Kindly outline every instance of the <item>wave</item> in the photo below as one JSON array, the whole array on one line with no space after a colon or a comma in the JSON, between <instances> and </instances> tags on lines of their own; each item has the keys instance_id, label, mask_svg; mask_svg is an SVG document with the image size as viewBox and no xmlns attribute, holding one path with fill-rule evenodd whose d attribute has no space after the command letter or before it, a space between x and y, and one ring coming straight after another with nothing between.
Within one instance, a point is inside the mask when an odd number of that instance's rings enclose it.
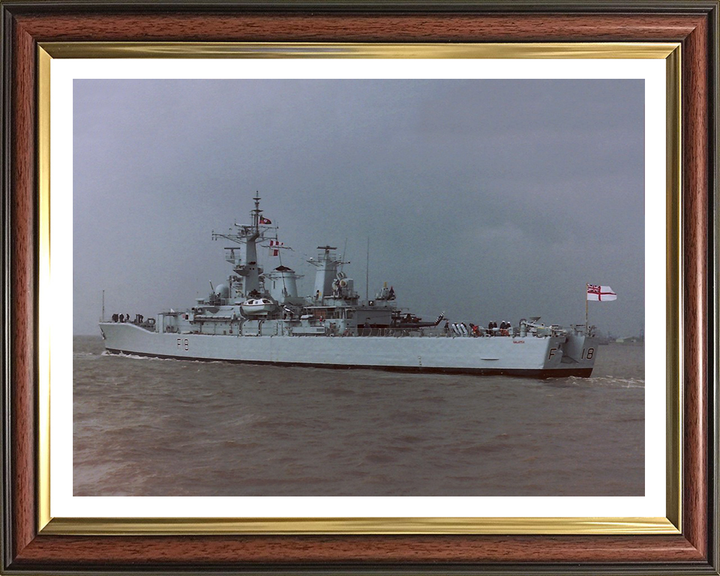
<instances>
[{"instance_id":1,"label":"wave","mask_svg":"<svg viewBox=\"0 0 720 576\"><path fill-rule=\"evenodd\" d=\"M594 387L634 388L645 389L645 381L643 378L623 377L610 376L602 376L586 378L576 377L569 378L580 385Z\"/></svg>"}]
</instances>

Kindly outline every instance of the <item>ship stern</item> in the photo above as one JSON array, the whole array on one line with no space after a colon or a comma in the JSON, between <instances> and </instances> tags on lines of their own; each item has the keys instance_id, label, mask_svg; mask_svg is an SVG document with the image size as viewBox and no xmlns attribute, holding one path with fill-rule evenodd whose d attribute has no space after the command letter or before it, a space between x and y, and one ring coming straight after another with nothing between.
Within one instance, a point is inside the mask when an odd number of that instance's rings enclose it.
<instances>
[{"instance_id":1,"label":"ship stern","mask_svg":"<svg viewBox=\"0 0 720 576\"><path fill-rule=\"evenodd\" d=\"M563 375L586 377L590 377L592 373L597 356L599 345L598 340L594 337L581 334L569 334L561 347L562 355L558 368L562 370Z\"/></svg>"}]
</instances>

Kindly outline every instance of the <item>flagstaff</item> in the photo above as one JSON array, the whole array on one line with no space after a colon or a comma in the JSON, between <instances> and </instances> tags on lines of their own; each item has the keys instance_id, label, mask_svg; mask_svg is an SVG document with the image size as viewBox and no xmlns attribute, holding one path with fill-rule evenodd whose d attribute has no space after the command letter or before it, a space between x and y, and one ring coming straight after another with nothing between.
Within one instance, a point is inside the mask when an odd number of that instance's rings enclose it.
<instances>
[{"instance_id":1,"label":"flagstaff","mask_svg":"<svg viewBox=\"0 0 720 576\"><path fill-rule=\"evenodd\" d=\"M589 296L588 298L589 290L589 284L586 283L585 302L586 313L585 316L585 327L586 335L590 334L589 333Z\"/></svg>"}]
</instances>

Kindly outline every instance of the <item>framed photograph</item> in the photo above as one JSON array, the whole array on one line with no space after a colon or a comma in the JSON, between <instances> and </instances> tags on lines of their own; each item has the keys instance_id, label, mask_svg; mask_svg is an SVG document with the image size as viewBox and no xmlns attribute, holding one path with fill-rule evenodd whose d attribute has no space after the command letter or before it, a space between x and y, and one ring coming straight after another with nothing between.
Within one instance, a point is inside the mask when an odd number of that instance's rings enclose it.
<instances>
[{"instance_id":1,"label":"framed photograph","mask_svg":"<svg viewBox=\"0 0 720 576\"><path fill-rule=\"evenodd\" d=\"M3 381L3 571L8 573L121 571L320 572L568 572L718 573L716 320L717 2L517 4L390 4L3 2L3 324L6 328Z\"/></svg>"}]
</instances>

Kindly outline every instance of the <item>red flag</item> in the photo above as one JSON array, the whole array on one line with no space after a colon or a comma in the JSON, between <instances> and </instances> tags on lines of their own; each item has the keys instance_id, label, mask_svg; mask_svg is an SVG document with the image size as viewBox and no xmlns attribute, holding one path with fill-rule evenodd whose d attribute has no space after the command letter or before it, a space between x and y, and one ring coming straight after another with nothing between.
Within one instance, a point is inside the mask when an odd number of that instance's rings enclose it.
<instances>
[{"instance_id":1,"label":"red flag","mask_svg":"<svg viewBox=\"0 0 720 576\"><path fill-rule=\"evenodd\" d=\"M272 221L269 219L262 216L260 216L260 218L259 223L267 225L272 224Z\"/></svg>"},{"instance_id":2,"label":"red flag","mask_svg":"<svg viewBox=\"0 0 720 576\"><path fill-rule=\"evenodd\" d=\"M270 247L270 256L279 256L279 248L283 247L285 243L275 240L270 240L269 249Z\"/></svg>"}]
</instances>

